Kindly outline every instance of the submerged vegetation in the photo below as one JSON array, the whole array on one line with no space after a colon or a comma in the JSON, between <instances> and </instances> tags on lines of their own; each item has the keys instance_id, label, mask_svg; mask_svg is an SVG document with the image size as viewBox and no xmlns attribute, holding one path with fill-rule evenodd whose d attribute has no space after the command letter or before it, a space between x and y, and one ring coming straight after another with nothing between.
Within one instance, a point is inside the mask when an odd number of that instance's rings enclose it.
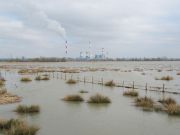
<instances>
[{"instance_id":1,"label":"submerged vegetation","mask_svg":"<svg viewBox=\"0 0 180 135\"><path fill-rule=\"evenodd\" d=\"M102 103L111 103L111 100L107 97L100 94L96 94L92 96L91 96L88 101L88 103L99 103L97 104Z\"/></svg>"},{"instance_id":2,"label":"submerged vegetation","mask_svg":"<svg viewBox=\"0 0 180 135\"><path fill-rule=\"evenodd\" d=\"M64 97L63 100L66 101L79 102L81 102L85 100L79 95L68 95Z\"/></svg>"},{"instance_id":3,"label":"submerged vegetation","mask_svg":"<svg viewBox=\"0 0 180 135\"><path fill-rule=\"evenodd\" d=\"M34 126L30 126L25 122L18 119L12 119L8 120L0 120L0 129L2 132L3 133L7 135L36 135L36 134L39 129L38 127Z\"/></svg>"},{"instance_id":4,"label":"submerged vegetation","mask_svg":"<svg viewBox=\"0 0 180 135\"><path fill-rule=\"evenodd\" d=\"M125 91L123 94L124 96L137 97L139 95L137 91L133 90L127 90L129 91Z\"/></svg>"},{"instance_id":5,"label":"submerged vegetation","mask_svg":"<svg viewBox=\"0 0 180 135\"><path fill-rule=\"evenodd\" d=\"M69 80L65 82L68 84L76 84L78 82L76 80L70 79Z\"/></svg>"},{"instance_id":6,"label":"submerged vegetation","mask_svg":"<svg viewBox=\"0 0 180 135\"><path fill-rule=\"evenodd\" d=\"M178 115L179 117L180 113L180 105L173 104L169 104L167 105L166 106L166 112L170 115Z\"/></svg>"},{"instance_id":7,"label":"submerged vegetation","mask_svg":"<svg viewBox=\"0 0 180 135\"><path fill-rule=\"evenodd\" d=\"M23 82L31 82L32 81L31 78L27 77L22 77L21 80Z\"/></svg>"},{"instance_id":8,"label":"submerged vegetation","mask_svg":"<svg viewBox=\"0 0 180 135\"><path fill-rule=\"evenodd\" d=\"M18 105L15 111L15 112L20 113L39 113L40 111L40 107L37 105L33 105L29 106L25 105Z\"/></svg>"},{"instance_id":9,"label":"submerged vegetation","mask_svg":"<svg viewBox=\"0 0 180 135\"><path fill-rule=\"evenodd\" d=\"M110 86L111 87L115 86L115 84L113 80L107 82L106 81L105 86Z\"/></svg>"}]
</instances>

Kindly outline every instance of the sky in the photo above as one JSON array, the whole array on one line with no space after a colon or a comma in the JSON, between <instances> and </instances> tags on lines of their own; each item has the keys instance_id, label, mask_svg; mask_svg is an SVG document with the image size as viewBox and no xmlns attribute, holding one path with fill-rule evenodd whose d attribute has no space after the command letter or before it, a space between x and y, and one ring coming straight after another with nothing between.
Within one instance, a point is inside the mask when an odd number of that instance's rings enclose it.
<instances>
[{"instance_id":1,"label":"sky","mask_svg":"<svg viewBox=\"0 0 180 135\"><path fill-rule=\"evenodd\" d=\"M103 48L105 54L109 57L115 58L120 57L163 57L180 58L180 0L0 0L0 58L19 57L38 57L42 56L47 57L79 57L80 52L90 51L92 55L101 54ZM68 46L66 55L65 42L67 39Z\"/></svg>"}]
</instances>

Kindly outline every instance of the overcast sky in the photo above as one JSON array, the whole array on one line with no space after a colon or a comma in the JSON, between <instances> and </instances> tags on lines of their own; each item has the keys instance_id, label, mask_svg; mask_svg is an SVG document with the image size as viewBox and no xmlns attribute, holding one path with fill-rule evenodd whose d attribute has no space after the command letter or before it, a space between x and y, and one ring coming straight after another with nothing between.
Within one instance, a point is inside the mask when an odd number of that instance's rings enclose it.
<instances>
[{"instance_id":1,"label":"overcast sky","mask_svg":"<svg viewBox=\"0 0 180 135\"><path fill-rule=\"evenodd\" d=\"M160 57L164 56L171 57L180 57L180 0L0 0L0 58L9 57L19 57L23 56L28 57L37 57L41 56L56 57L62 57L66 56L70 57L78 57L80 52L91 51L93 54L101 52L101 48L104 48L104 52L110 57ZM65 53L65 41L68 40L68 51L67 56Z\"/></svg>"}]
</instances>

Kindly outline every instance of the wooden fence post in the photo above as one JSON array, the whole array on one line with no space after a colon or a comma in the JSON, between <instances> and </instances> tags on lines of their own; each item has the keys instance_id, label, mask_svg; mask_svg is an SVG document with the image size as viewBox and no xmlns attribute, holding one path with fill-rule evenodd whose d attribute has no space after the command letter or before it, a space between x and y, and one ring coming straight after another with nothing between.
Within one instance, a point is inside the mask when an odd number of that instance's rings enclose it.
<instances>
[{"instance_id":1,"label":"wooden fence post","mask_svg":"<svg viewBox=\"0 0 180 135\"><path fill-rule=\"evenodd\" d=\"M147 84L146 82L145 90L147 91L148 87L147 89Z\"/></svg>"},{"instance_id":2,"label":"wooden fence post","mask_svg":"<svg viewBox=\"0 0 180 135\"><path fill-rule=\"evenodd\" d=\"M163 84L163 91L161 92L165 92L165 84Z\"/></svg>"}]
</instances>

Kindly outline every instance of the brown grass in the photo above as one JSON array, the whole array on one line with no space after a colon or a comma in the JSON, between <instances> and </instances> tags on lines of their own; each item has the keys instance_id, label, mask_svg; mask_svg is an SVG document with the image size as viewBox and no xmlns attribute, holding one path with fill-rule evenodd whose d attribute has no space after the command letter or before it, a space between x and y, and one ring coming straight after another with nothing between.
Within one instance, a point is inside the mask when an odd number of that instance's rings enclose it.
<instances>
[{"instance_id":1,"label":"brown grass","mask_svg":"<svg viewBox=\"0 0 180 135\"><path fill-rule=\"evenodd\" d=\"M4 92L6 91L2 91L2 93L0 95L0 104L7 104L19 102L21 101L21 98L19 96L8 93L6 92L8 91Z\"/></svg>"},{"instance_id":2,"label":"brown grass","mask_svg":"<svg viewBox=\"0 0 180 135\"><path fill-rule=\"evenodd\" d=\"M177 75L180 75L180 72L178 72Z\"/></svg>"},{"instance_id":3,"label":"brown grass","mask_svg":"<svg viewBox=\"0 0 180 135\"><path fill-rule=\"evenodd\" d=\"M84 101L84 99L79 95L68 95L64 97L63 100L66 101L80 102Z\"/></svg>"},{"instance_id":4,"label":"brown grass","mask_svg":"<svg viewBox=\"0 0 180 135\"><path fill-rule=\"evenodd\" d=\"M88 91L82 90L80 90L79 93L88 93Z\"/></svg>"},{"instance_id":5,"label":"brown grass","mask_svg":"<svg viewBox=\"0 0 180 135\"><path fill-rule=\"evenodd\" d=\"M106 81L105 86L110 86L111 87L115 86L115 84L113 80L107 82Z\"/></svg>"},{"instance_id":6,"label":"brown grass","mask_svg":"<svg viewBox=\"0 0 180 135\"><path fill-rule=\"evenodd\" d=\"M103 103L111 103L111 101L108 97L98 94L94 94L96 95L91 96L88 101L88 103L98 103L96 104Z\"/></svg>"},{"instance_id":7,"label":"brown grass","mask_svg":"<svg viewBox=\"0 0 180 135\"><path fill-rule=\"evenodd\" d=\"M123 94L124 96L137 97L139 95L137 91L133 90L127 90L129 91L125 91Z\"/></svg>"},{"instance_id":8,"label":"brown grass","mask_svg":"<svg viewBox=\"0 0 180 135\"><path fill-rule=\"evenodd\" d=\"M170 115L180 115L180 106L175 104L170 104L166 106L166 110L167 108L166 112Z\"/></svg>"},{"instance_id":9,"label":"brown grass","mask_svg":"<svg viewBox=\"0 0 180 135\"><path fill-rule=\"evenodd\" d=\"M34 79L38 81L43 80L49 80L49 76L38 76Z\"/></svg>"},{"instance_id":10,"label":"brown grass","mask_svg":"<svg viewBox=\"0 0 180 135\"><path fill-rule=\"evenodd\" d=\"M72 84L76 84L78 82L76 80L70 79L65 83Z\"/></svg>"},{"instance_id":11,"label":"brown grass","mask_svg":"<svg viewBox=\"0 0 180 135\"><path fill-rule=\"evenodd\" d=\"M135 100L135 105L139 107L152 108L154 104L154 101L152 99L145 96L146 97L138 98Z\"/></svg>"},{"instance_id":12,"label":"brown grass","mask_svg":"<svg viewBox=\"0 0 180 135\"><path fill-rule=\"evenodd\" d=\"M39 129L38 127L34 126L30 126L25 122L18 119L12 119L8 120L0 120L0 129L2 132L3 133L7 135L36 135L36 134Z\"/></svg>"},{"instance_id":13,"label":"brown grass","mask_svg":"<svg viewBox=\"0 0 180 135\"><path fill-rule=\"evenodd\" d=\"M31 78L25 77L21 78L21 81L24 82L28 82L32 81Z\"/></svg>"},{"instance_id":14,"label":"brown grass","mask_svg":"<svg viewBox=\"0 0 180 135\"><path fill-rule=\"evenodd\" d=\"M161 99L158 101L164 105L175 104L176 104L176 103L175 99L169 97L170 98L163 99Z\"/></svg>"},{"instance_id":15,"label":"brown grass","mask_svg":"<svg viewBox=\"0 0 180 135\"><path fill-rule=\"evenodd\" d=\"M169 76L164 76L160 78L154 78L157 80L163 80L168 81L173 80L173 77Z\"/></svg>"},{"instance_id":16,"label":"brown grass","mask_svg":"<svg viewBox=\"0 0 180 135\"><path fill-rule=\"evenodd\" d=\"M40 111L40 107L37 105L29 105L31 106L23 105L18 105L15 111L15 112L20 113L39 113Z\"/></svg>"}]
</instances>

